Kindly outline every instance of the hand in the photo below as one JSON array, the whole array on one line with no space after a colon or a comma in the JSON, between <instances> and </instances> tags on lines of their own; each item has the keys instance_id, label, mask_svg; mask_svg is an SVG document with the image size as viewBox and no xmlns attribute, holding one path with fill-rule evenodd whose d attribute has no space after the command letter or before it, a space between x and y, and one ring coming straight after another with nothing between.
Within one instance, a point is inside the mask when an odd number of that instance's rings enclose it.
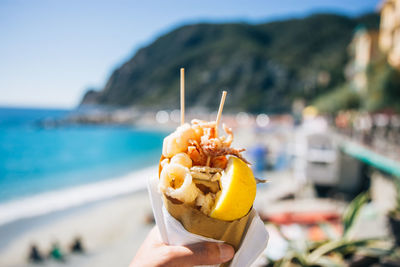
<instances>
[{"instance_id":1,"label":"hand","mask_svg":"<svg viewBox=\"0 0 400 267\"><path fill-rule=\"evenodd\" d=\"M221 243L203 242L185 246L172 246L164 244L162 241L157 227L154 227L149 234L137 253L130 265L130 267L156 267L160 266L171 267L175 266L186 267L197 265L208 265L219 264L230 260L234 254L234 250L232 246Z\"/></svg>"}]
</instances>

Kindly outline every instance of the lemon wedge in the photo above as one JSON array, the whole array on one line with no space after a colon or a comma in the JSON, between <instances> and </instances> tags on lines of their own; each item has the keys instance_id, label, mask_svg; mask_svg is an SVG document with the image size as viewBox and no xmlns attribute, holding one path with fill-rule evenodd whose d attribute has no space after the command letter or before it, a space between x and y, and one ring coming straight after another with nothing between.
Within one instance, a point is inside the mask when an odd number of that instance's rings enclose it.
<instances>
[{"instance_id":1,"label":"lemon wedge","mask_svg":"<svg viewBox=\"0 0 400 267\"><path fill-rule=\"evenodd\" d=\"M217 196L213 207L210 213L210 217L226 221L230 221L238 219L246 215L253 204L256 194L256 182L252 171L248 165L237 157L230 156L228 164L221 178L221 192Z\"/></svg>"}]
</instances>

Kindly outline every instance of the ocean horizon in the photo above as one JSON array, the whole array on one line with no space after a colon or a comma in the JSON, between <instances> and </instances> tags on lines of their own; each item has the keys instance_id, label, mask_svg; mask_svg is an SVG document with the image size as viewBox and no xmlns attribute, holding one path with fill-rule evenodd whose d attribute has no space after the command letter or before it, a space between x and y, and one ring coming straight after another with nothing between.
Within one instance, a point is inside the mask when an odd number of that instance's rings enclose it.
<instances>
[{"instance_id":1,"label":"ocean horizon","mask_svg":"<svg viewBox=\"0 0 400 267\"><path fill-rule=\"evenodd\" d=\"M127 126L99 125L75 125L46 128L42 127L40 122L49 119L57 119L67 116L71 110L18 108L0 108L0 174L0 225L28 216L35 216L101 199L115 196L143 188L151 166L158 162L162 145L162 141L166 133L158 130L145 130Z\"/></svg>"}]
</instances>

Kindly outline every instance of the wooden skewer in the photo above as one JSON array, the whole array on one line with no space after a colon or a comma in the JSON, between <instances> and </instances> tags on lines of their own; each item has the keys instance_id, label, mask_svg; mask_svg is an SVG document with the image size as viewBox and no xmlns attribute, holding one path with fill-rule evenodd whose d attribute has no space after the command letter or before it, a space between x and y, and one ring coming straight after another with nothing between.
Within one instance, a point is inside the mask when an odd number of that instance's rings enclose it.
<instances>
[{"instance_id":1,"label":"wooden skewer","mask_svg":"<svg viewBox=\"0 0 400 267\"><path fill-rule=\"evenodd\" d=\"M184 123L185 117L185 83L184 68L181 68L180 71L180 100L181 118L181 125L185 124Z\"/></svg>"},{"instance_id":2,"label":"wooden skewer","mask_svg":"<svg viewBox=\"0 0 400 267\"><path fill-rule=\"evenodd\" d=\"M210 166L210 162L211 158L209 155L207 158L206 166L209 167Z\"/></svg>"},{"instance_id":3,"label":"wooden skewer","mask_svg":"<svg viewBox=\"0 0 400 267\"><path fill-rule=\"evenodd\" d=\"M227 93L227 91L223 91L218 112L216 120L215 136L218 137L218 129L222 114L223 108L225 101Z\"/></svg>"},{"instance_id":4,"label":"wooden skewer","mask_svg":"<svg viewBox=\"0 0 400 267\"><path fill-rule=\"evenodd\" d=\"M223 91L222 95L218 112L216 120L215 131L215 137L218 137L218 129L222 114L223 108L225 101L227 93L227 91ZM209 166L210 164L211 157L209 156L208 155L206 166Z\"/></svg>"}]
</instances>

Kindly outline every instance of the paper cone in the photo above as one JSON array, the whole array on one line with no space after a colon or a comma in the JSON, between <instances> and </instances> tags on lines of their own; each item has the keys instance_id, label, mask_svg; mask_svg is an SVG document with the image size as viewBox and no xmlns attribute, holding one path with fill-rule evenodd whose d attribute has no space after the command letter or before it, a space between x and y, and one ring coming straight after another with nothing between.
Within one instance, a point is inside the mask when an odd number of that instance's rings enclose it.
<instances>
[{"instance_id":1,"label":"paper cone","mask_svg":"<svg viewBox=\"0 0 400 267\"><path fill-rule=\"evenodd\" d=\"M256 211L253 209L244 217L236 221L228 222L214 219L207 216L195 209L181 204L175 204L171 201L160 194L157 190L158 179L150 177L148 187L154 215L162 238L165 243L175 245L186 245L201 242L225 242L232 245L235 249L236 253L232 261L221 266L240 267L250 266L257 258L267 246L268 238L268 234L263 222L260 219Z\"/></svg>"},{"instance_id":2,"label":"paper cone","mask_svg":"<svg viewBox=\"0 0 400 267\"><path fill-rule=\"evenodd\" d=\"M164 205L167 211L177 220L181 223L186 230L192 233L214 239L223 241L231 245L235 248L235 252L238 249L249 218L250 212L245 216L237 220L231 221L225 221L216 219L209 217L200 211L185 204L175 204L168 198L164 194L163 199Z\"/></svg>"}]
</instances>

